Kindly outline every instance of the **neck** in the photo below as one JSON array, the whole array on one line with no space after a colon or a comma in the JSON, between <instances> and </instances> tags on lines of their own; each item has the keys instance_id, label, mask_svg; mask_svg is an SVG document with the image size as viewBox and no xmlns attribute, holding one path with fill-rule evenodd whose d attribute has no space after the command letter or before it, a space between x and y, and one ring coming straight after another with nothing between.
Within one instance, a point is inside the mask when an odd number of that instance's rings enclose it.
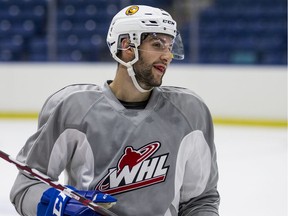
<instances>
[{"instance_id":1,"label":"neck","mask_svg":"<svg viewBox=\"0 0 288 216\"><path fill-rule=\"evenodd\" d=\"M148 99L151 93L152 92L145 92L143 93L138 91L132 82L132 81L129 75L128 75L126 67L119 65L117 70L116 75L112 83L109 85L112 91L118 99L123 101L130 102L139 102L144 101Z\"/></svg>"}]
</instances>

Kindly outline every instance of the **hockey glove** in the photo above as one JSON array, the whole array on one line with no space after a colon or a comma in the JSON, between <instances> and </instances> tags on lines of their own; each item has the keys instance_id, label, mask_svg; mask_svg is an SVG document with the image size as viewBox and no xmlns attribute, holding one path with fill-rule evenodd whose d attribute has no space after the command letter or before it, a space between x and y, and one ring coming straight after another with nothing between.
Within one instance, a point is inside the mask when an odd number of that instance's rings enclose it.
<instances>
[{"instance_id":1,"label":"hockey glove","mask_svg":"<svg viewBox=\"0 0 288 216\"><path fill-rule=\"evenodd\" d=\"M61 192L54 188L50 188L44 192L41 198L41 200L38 204L37 209L37 216L77 216L75 215L82 216L101 216L86 206L76 200L72 199ZM90 200L106 208L108 208L115 204L117 200L113 197L107 194L104 194L98 191L80 191L76 190L70 186L68 187Z\"/></svg>"}]
</instances>

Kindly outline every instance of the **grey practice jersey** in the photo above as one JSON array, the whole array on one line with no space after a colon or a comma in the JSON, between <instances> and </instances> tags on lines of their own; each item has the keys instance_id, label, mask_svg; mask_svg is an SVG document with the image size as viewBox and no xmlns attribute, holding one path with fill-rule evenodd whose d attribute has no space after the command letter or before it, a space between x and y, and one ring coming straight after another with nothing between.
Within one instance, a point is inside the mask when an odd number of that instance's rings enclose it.
<instances>
[{"instance_id":1,"label":"grey practice jersey","mask_svg":"<svg viewBox=\"0 0 288 216\"><path fill-rule=\"evenodd\" d=\"M63 170L65 174L65 184L71 185L82 190L97 190L114 195L118 200L117 204L110 209L120 216L172 216L181 215L214 216L218 215L219 196L217 190L218 174L211 116L203 101L189 90L175 87L164 87L154 88L146 108L141 110L124 108L111 91L107 83L102 87L91 85L71 85L52 95L46 102L40 114L38 131L30 137L25 145L18 154L17 159L57 180ZM19 173L11 191L11 200L20 214L32 216L36 214L36 207L43 193L49 187L24 173Z\"/></svg>"}]
</instances>

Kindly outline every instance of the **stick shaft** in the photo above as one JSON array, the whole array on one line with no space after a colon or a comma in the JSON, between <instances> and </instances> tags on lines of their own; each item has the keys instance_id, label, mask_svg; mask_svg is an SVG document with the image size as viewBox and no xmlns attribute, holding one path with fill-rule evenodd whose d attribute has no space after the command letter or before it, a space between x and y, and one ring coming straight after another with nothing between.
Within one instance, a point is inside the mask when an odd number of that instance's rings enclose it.
<instances>
[{"instance_id":1,"label":"stick shaft","mask_svg":"<svg viewBox=\"0 0 288 216\"><path fill-rule=\"evenodd\" d=\"M92 201L86 198L74 191L58 182L54 181L48 176L42 173L35 169L29 167L28 165L18 161L9 155L4 152L0 150L0 157L5 160L15 165L21 170L35 177L41 181L51 186L52 187L57 189L61 191L66 195L76 200L98 213L104 216L117 216L116 214L108 210L103 207L98 205Z\"/></svg>"}]
</instances>

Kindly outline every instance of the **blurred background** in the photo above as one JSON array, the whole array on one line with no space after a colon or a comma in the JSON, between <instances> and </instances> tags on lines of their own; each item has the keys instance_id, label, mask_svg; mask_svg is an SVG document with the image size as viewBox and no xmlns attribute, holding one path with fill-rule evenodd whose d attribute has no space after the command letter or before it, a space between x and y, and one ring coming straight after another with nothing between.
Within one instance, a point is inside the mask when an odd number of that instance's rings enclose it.
<instances>
[{"instance_id":1,"label":"blurred background","mask_svg":"<svg viewBox=\"0 0 288 216\"><path fill-rule=\"evenodd\" d=\"M186 54L185 63L224 64L287 65L287 0L281 0L189 0L182 0L181 4L175 0L49 0L0 0L0 61L6 62L13 61L54 61L83 62L112 61L106 45L106 35L112 17L122 8L131 4L145 4L162 8L170 12L177 21L184 41Z\"/></svg>"},{"instance_id":2,"label":"blurred background","mask_svg":"<svg viewBox=\"0 0 288 216\"><path fill-rule=\"evenodd\" d=\"M215 140L218 151L218 162L220 175L219 188L222 199L220 210L221 216L275 216L287 216L287 194L287 0L281 0L147 0L0 0L0 149L15 157L28 138L36 131L38 113L47 97L64 86L75 83L95 83L101 85L108 79L113 79L117 65L110 55L106 42L106 36L111 19L122 8L131 4L144 4L162 8L170 12L176 21L184 43L185 57L184 61L173 61L163 81L164 85L174 85L190 88L202 97L211 111L215 125ZM9 164L0 160L1 181L0 210L3 216L17 215L9 200L9 192L18 171Z\"/></svg>"}]
</instances>

